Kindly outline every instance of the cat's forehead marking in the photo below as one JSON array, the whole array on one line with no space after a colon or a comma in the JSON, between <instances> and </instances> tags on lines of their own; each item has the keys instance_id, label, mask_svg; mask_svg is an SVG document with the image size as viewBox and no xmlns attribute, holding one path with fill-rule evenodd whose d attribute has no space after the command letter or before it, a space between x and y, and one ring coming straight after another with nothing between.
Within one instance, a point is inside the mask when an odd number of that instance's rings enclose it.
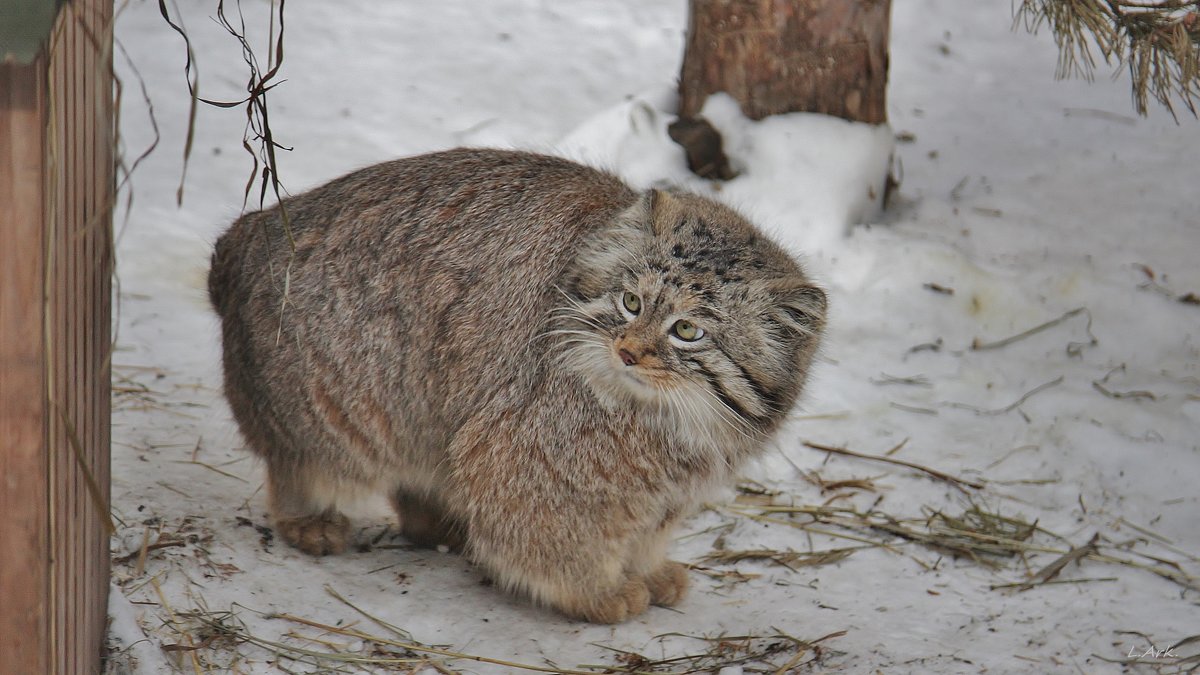
<instances>
[{"instance_id":1,"label":"cat's forehead marking","mask_svg":"<svg viewBox=\"0 0 1200 675\"><path fill-rule=\"evenodd\" d=\"M651 266L636 279L637 287L649 306L653 307L655 314L712 314L704 309L721 302L720 298L726 295L735 283L729 281L715 283L709 272L702 275L684 272L665 266L662 270Z\"/></svg>"},{"instance_id":2,"label":"cat's forehead marking","mask_svg":"<svg viewBox=\"0 0 1200 675\"><path fill-rule=\"evenodd\" d=\"M694 284L706 285L744 282L747 271L754 268L752 256L746 256L743 244L733 242L712 240L701 245L676 242L671 244L667 254L648 262L653 269L660 270L670 283L682 287Z\"/></svg>"}]
</instances>

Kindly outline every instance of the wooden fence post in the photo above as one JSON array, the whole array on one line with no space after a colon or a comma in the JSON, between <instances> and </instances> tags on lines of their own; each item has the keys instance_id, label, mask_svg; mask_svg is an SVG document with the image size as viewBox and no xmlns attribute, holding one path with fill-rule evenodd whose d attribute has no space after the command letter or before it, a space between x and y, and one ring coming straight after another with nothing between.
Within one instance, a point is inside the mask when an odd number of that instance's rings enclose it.
<instances>
[{"instance_id":1,"label":"wooden fence post","mask_svg":"<svg viewBox=\"0 0 1200 675\"><path fill-rule=\"evenodd\" d=\"M7 59L16 52L0 41L0 215L0 674L95 673L100 669L109 584L109 471L113 166L112 2L104 0L77 0L64 4L45 0L54 23L48 40L33 45L33 60ZM0 37L29 36L20 25Z\"/></svg>"}]
</instances>

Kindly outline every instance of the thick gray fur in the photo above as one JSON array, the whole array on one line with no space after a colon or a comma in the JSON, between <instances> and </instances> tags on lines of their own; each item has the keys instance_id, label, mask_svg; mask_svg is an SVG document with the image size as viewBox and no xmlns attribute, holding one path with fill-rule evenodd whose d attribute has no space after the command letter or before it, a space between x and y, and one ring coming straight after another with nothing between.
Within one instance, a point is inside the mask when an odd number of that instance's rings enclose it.
<instances>
[{"instance_id":1,"label":"thick gray fur","mask_svg":"<svg viewBox=\"0 0 1200 675\"><path fill-rule=\"evenodd\" d=\"M393 161L361 170L284 202L288 228L278 207L244 215L217 242L208 283L211 300L222 320L226 396L247 443L267 464L271 517L284 540L312 554L334 553L346 547L348 523L339 506L366 493L390 494L406 535L417 542L460 548L502 587L581 619L620 622L655 604L674 605L687 592L686 570L665 557L675 524L746 461L759 454L798 400L824 325L825 297L787 254L732 210L696 195L658 191L638 194L612 175L557 158L519 152L461 149Z\"/></svg>"}]
</instances>

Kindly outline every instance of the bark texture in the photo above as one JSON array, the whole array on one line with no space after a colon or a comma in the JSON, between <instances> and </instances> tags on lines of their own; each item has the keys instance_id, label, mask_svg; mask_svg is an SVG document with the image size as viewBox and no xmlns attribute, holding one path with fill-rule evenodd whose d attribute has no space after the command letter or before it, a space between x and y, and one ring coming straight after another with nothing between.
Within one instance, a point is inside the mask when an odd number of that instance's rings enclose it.
<instances>
[{"instance_id":1,"label":"bark texture","mask_svg":"<svg viewBox=\"0 0 1200 675\"><path fill-rule=\"evenodd\" d=\"M690 20L680 83L680 118L696 118L707 96L724 90L739 102L746 117L754 119L789 112L817 112L874 124L886 123L886 92L891 0L690 0Z\"/></svg>"}]
</instances>

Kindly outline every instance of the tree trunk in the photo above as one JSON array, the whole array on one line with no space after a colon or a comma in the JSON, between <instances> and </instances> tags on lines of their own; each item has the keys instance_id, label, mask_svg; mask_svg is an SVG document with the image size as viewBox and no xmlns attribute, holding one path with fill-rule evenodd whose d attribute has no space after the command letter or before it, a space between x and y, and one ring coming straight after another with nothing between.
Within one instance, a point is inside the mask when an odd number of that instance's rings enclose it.
<instances>
[{"instance_id":1,"label":"tree trunk","mask_svg":"<svg viewBox=\"0 0 1200 675\"><path fill-rule=\"evenodd\" d=\"M690 0L690 20L680 83L680 118L695 118L709 95L723 90L739 102L744 114L753 120L788 112L816 112L873 124L886 123L886 91L891 0Z\"/></svg>"}]
</instances>

